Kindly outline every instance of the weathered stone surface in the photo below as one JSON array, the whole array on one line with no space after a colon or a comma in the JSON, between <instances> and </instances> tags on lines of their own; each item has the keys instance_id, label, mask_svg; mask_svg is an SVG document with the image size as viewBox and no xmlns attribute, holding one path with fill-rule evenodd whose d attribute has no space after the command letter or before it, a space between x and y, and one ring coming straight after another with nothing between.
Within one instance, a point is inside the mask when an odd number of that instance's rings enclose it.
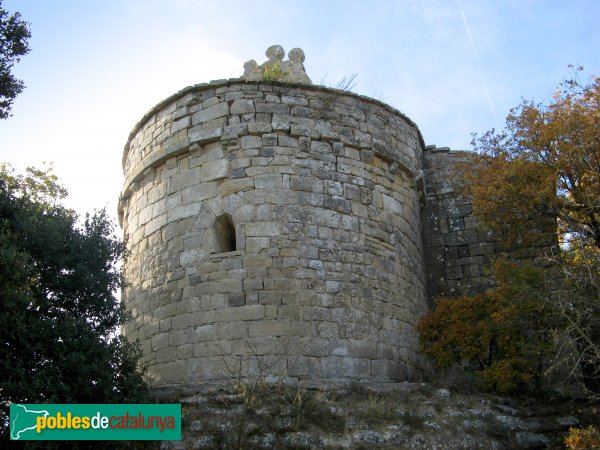
<instances>
[{"instance_id":1,"label":"weathered stone surface","mask_svg":"<svg viewBox=\"0 0 600 450\"><path fill-rule=\"evenodd\" d=\"M416 320L427 309L422 248L419 185L406 170L390 171L395 159L420 171L421 142L417 128L396 110L373 100L319 87L233 80L195 87L166 101L160 109L171 113L152 112L132 134L123 162L126 182L121 208L124 231L132 250L124 267L130 286L124 289L123 300L136 317L123 329L125 334L139 337L154 385L224 382L236 379L235 366L246 376L256 375L260 364L265 376L283 375L312 382L375 379L386 381L409 377L423 363L417 351ZM455 258L470 276L479 277L475 255L456 253ZM273 48L270 56L290 70L303 59L299 51L290 52L290 61L282 61L279 50ZM462 217L446 216L444 222L448 228L467 221ZM453 203L449 214L462 215L466 203ZM480 242L465 240L460 249L463 253ZM488 247L478 246L472 249L482 259Z\"/></svg>"},{"instance_id":2,"label":"weathered stone surface","mask_svg":"<svg viewBox=\"0 0 600 450\"><path fill-rule=\"evenodd\" d=\"M424 181L426 186L425 225L424 242L427 271L428 296L431 304L437 296L457 297L463 294L479 292L491 287L493 283L490 273L490 258L498 254L515 258L534 258L556 244L555 234L553 230L554 224L547 227L544 236L547 240L537 248L502 248L495 234L480 227L473 215L470 199L463 194L461 173L454 168L471 158L468 152L451 151L447 148L438 148L431 146L424 150Z\"/></svg>"},{"instance_id":3,"label":"weathered stone surface","mask_svg":"<svg viewBox=\"0 0 600 450\"><path fill-rule=\"evenodd\" d=\"M188 132L190 144L197 143L202 145L211 142L215 141L221 138L222 132L222 128L219 127L210 129L203 129L199 126L192 128L190 128Z\"/></svg>"},{"instance_id":4,"label":"weathered stone surface","mask_svg":"<svg viewBox=\"0 0 600 450\"><path fill-rule=\"evenodd\" d=\"M227 177L229 164L227 160L219 160L215 161L209 161L203 165L200 171L200 182L206 182L222 179Z\"/></svg>"},{"instance_id":5,"label":"weathered stone surface","mask_svg":"<svg viewBox=\"0 0 600 450\"><path fill-rule=\"evenodd\" d=\"M283 61L285 54L283 47L279 45L272 45L266 50L265 54L268 59L264 64L258 65L255 60L247 61L244 65L244 72L243 77L248 81L258 81L266 79L299 83L311 84L311 80L307 75L303 64L305 57L303 50L299 48L291 49L288 55L289 61Z\"/></svg>"},{"instance_id":6,"label":"weathered stone surface","mask_svg":"<svg viewBox=\"0 0 600 450\"><path fill-rule=\"evenodd\" d=\"M242 114L251 113L255 110L253 101L250 99L236 99L231 106L231 114Z\"/></svg>"},{"instance_id":7,"label":"weathered stone surface","mask_svg":"<svg viewBox=\"0 0 600 450\"><path fill-rule=\"evenodd\" d=\"M210 121L218 118L223 117L229 114L229 106L227 102L221 102L223 103L218 103L205 109L199 111L191 116L191 121L193 125Z\"/></svg>"}]
</instances>

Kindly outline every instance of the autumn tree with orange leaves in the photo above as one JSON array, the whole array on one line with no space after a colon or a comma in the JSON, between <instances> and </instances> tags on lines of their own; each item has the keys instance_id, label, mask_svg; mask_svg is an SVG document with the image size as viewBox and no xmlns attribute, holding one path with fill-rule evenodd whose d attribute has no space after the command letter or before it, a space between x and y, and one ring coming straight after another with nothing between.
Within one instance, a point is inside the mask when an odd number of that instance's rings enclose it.
<instances>
[{"instance_id":1,"label":"autumn tree with orange leaves","mask_svg":"<svg viewBox=\"0 0 600 450\"><path fill-rule=\"evenodd\" d=\"M503 318L501 330L508 347L495 352L496 360L475 372L490 377L490 367L503 367L505 372L492 374L514 380L534 379L556 367L570 379L581 380L589 392L600 393L600 78L594 77L584 85L577 78L582 68L578 68L571 79L562 83L549 104L524 101L508 115L505 129L499 133L493 130L473 139L472 145L478 154L466 169L467 189L473 200L473 211L481 223L497 232L508 248L538 246L548 231L548 224L555 224L560 250L544 255L552 269L546 272L546 282L524 290L520 276L504 276L496 280L496 290L479 296L477 305L483 307L496 318ZM450 331L440 316L441 307L460 321L461 302L474 302L475 296L455 300L455 307L450 309L444 300L425 317L420 326L422 349L438 348ZM528 352L527 341L537 346L546 339L554 345L553 358L546 357L542 365L513 369L521 372L510 377L510 358L515 358L513 343L523 343L518 351ZM540 327L536 339L530 339L531 328L518 326L525 319L520 312L535 298L543 307L537 315ZM465 319L462 324L463 336L452 342L455 362L463 361L470 333L489 336L478 331ZM440 351L436 354L430 354L439 364L447 360L448 352ZM515 286L529 295L512 295ZM505 333L512 333L512 340L507 338ZM518 385L514 383L501 385L507 387ZM544 227L535 226L541 222L546 223ZM498 336L491 333L496 344ZM522 271L531 270L523 265Z\"/></svg>"}]
</instances>

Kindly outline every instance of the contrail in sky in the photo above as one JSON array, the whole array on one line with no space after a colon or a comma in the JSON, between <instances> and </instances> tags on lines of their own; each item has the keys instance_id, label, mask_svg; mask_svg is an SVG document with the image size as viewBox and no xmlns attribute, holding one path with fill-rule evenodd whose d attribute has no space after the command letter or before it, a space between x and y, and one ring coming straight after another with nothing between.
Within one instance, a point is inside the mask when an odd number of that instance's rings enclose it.
<instances>
[{"instance_id":1,"label":"contrail in sky","mask_svg":"<svg viewBox=\"0 0 600 450\"><path fill-rule=\"evenodd\" d=\"M472 34L465 14L460 2L460 0L457 0L457 4L462 17L462 20L469 39L470 43L476 62L480 75L482 84L493 114L497 129L500 128L497 114L495 106L488 89L484 74L481 66L479 57Z\"/></svg>"}]
</instances>

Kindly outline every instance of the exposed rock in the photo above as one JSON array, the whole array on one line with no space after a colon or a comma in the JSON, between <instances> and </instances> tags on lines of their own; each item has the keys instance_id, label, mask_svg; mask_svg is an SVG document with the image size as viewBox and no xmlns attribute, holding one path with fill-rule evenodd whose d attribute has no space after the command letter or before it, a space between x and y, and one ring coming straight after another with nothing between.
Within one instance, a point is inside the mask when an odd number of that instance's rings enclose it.
<instances>
[{"instance_id":1,"label":"exposed rock","mask_svg":"<svg viewBox=\"0 0 600 450\"><path fill-rule=\"evenodd\" d=\"M440 389L434 389L420 383L404 383L386 386L385 392L372 387L356 386L347 390L325 392L297 390L262 385L248 386L235 394L218 394L189 397L183 405L183 440L179 442L163 443L161 449L194 448L231 448L240 445L244 448L279 449L298 448L325 449L362 449L366 448L389 449L407 448L416 449L538 449L559 447L569 427L577 423L577 418L561 414L561 404L550 405L529 400L522 405L512 400L509 407L506 399L482 394L465 394L447 389L448 395L439 395ZM198 403L189 402L194 397ZM498 415L500 409L504 414Z\"/></svg>"}]
</instances>

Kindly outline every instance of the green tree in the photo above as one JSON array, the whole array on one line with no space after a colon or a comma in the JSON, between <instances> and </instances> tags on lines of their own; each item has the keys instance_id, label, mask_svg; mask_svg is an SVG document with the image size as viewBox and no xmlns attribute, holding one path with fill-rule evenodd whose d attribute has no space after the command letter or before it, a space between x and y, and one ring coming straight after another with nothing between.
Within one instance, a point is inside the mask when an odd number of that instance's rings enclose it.
<instances>
[{"instance_id":1,"label":"green tree","mask_svg":"<svg viewBox=\"0 0 600 450\"><path fill-rule=\"evenodd\" d=\"M5 119L9 117L13 102L17 95L21 93L25 87L23 82L15 77L11 72L15 63L19 62L21 56L27 54L30 50L28 44L28 40L31 36L29 24L23 20L18 12L9 15L7 11L2 8L2 0L0 0L0 119Z\"/></svg>"},{"instance_id":2,"label":"green tree","mask_svg":"<svg viewBox=\"0 0 600 450\"><path fill-rule=\"evenodd\" d=\"M8 403L104 403L137 402L144 400L146 393L144 374L137 363L140 355L139 348L118 334L118 328L127 317L114 292L124 284L116 264L123 255L123 245L113 234L113 228L104 211L87 216L82 224L78 224L76 214L59 203L66 193L49 170L28 169L27 175L17 175L6 166L0 166L0 297L2 304L0 311L0 430L3 440L7 438Z\"/></svg>"}]
</instances>

